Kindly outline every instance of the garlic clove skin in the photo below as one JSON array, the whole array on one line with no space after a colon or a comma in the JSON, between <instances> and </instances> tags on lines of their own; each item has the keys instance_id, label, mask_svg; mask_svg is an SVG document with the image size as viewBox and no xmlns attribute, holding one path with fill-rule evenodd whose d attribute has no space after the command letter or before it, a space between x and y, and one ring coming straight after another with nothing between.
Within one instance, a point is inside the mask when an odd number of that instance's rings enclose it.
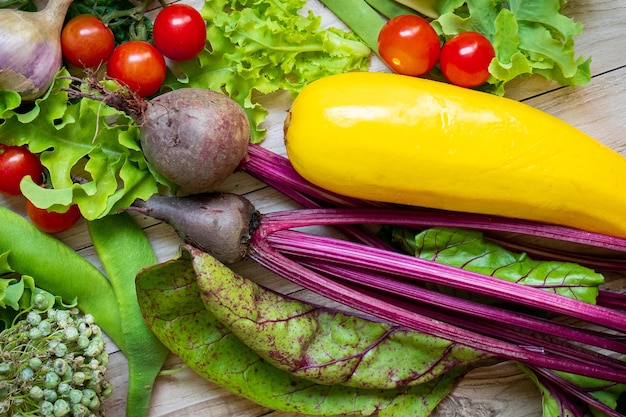
<instances>
[{"instance_id":1,"label":"garlic clove skin","mask_svg":"<svg viewBox=\"0 0 626 417\"><path fill-rule=\"evenodd\" d=\"M72 0L50 0L45 8L37 12L28 12L10 9L0 9L0 89L17 91L24 101L34 100L44 94L53 82L56 74L63 65L60 35L65 16Z\"/></svg>"}]
</instances>

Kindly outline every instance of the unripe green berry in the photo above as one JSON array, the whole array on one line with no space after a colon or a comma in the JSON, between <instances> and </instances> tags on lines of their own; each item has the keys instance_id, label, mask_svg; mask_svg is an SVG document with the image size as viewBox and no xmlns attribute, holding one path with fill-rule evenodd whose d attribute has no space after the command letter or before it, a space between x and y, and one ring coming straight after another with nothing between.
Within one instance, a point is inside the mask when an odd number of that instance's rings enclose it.
<instances>
[{"instance_id":1,"label":"unripe green berry","mask_svg":"<svg viewBox=\"0 0 626 417\"><path fill-rule=\"evenodd\" d=\"M91 411L96 410L100 408L101 404L99 397L95 396L96 397L93 397L87 406Z\"/></svg>"},{"instance_id":2,"label":"unripe green berry","mask_svg":"<svg viewBox=\"0 0 626 417\"><path fill-rule=\"evenodd\" d=\"M74 327L67 327L64 331L64 337L65 341L70 342L76 341L79 336L78 328Z\"/></svg>"},{"instance_id":3,"label":"unripe green berry","mask_svg":"<svg viewBox=\"0 0 626 417\"><path fill-rule=\"evenodd\" d=\"M52 403L57 400L58 396L56 390L48 388L47 388L43 390L44 394L44 399L47 401Z\"/></svg>"},{"instance_id":4,"label":"unripe green berry","mask_svg":"<svg viewBox=\"0 0 626 417\"><path fill-rule=\"evenodd\" d=\"M71 389L71 390L68 395L71 403L73 404L77 404L81 403L83 395L82 391L77 389Z\"/></svg>"},{"instance_id":5,"label":"unripe green berry","mask_svg":"<svg viewBox=\"0 0 626 417\"><path fill-rule=\"evenodd\" d=\"M29 339L33 340L37 340L42 338L44 336L44 332L39 328L37 327L35 328L31 328L29 331Z\"/></svg>"},{"instance_id":6,"label":"unripe green berry","mask_svg":"<svg viewBox=\"0 0 626 417\"><path fill-rule=\"evenodd\" d=\"M92 401L96 396L96 392L91 389L87 388L83 390L83 396L80 403L89 408Z\"/></svg>"},{"instance_id":7,"label":"unripe green berry","mask_svg":"<svg viewBox=\"0 0 626 417\"><path fill-rule=\"evenodd\" d=\"M65 382L61 382L57 387L57 392L63 397L68 396L71 390L71 386L69 383Z\"/></svg>"},{"instance_id":8,"label":"unripe green berry","mask_svg":"<svg viewBox=\"0 0 626 417\"><path fill-rule=\"evenodd\" d=\"M83 335L87 337L91 337L92 335L92 329L90 324L83 322L81 322L78 327L78 329L81 335Z\"/></svg>"},{"instance_id":9,"label":"unripe green berry","mask_svg":"<svg viewBox=\"0 0 626 417\"><path fill-rule=\"evenodd\" d=\"M29 367L25 367L20 371L19 378L22 381L26 381L30 380L34 378L34 371L30 368Z\"/></svg>"},{"instance_id":10,"label":"unripe green berry","mask_svg":"<svg viewBox=\"0 0 626 417\"><path fill-rule=\"evenodd\" d=\"M72 407L72 413L73 417L86 417L90 415L91 415L90 411L87 407L82 404L74 404Z\"/></svg>"},{"instance_id":11,"label":"unripe green berry","mask_svg":"<svg viewBox=\"0 0 626 417\"><path fill-rule=\"evenodd\" d=\"M69 367L66 361L60 358L57 358L53 363L52 368L53 370L57 375L61 376L65 375Z\"/></svg>"},{"instance_id":12,"label":"unripe green berry","mask_svg":"<svg viewBox=\"0 0 626 417\"><path fill-rule=\"evenodd\" d=\"M44 416L52 416L54 412L54 406L52 402L45 400L40 403L39 409L40 407L40 413Z\"/></svg>"},{"instance_id":13,"label":"unripe green berry","mask_svg":"<svg viewBox=\"0 0 626 417\"><path fill-rule=\"evenodd\" d=\"M54 404L54 416L57 417L63 417L69 414L71 410L70 405L63 399L58 399Z\"/></svg>"},{"instance_id":14,"label":"unripe green berry","mask_svg":"<svg viewBox=\"0 0 626 417\"><path fill-rule=\"evenodd\" d=\"M78 347L83 350L87 348L89 346L90 340L88 336L84 335L81 334L77 339L76 342Z\"/></svg>"},{"instance_id":15,"label":"unripe green berry","mask_svg":"<svg viewBox=\"0 0 626 417\"><path fill-rule=\"evenodd\" d=\"M4 362L0 363L0 375L4 375L10 373L11 371L11 364L7 362Z\"/></svg>"},{"instance_id":16,"label":"unripe green berry","mask_svg":"<svg viewBox=\"0 0 626 417\"><path fill-rule=\"evenodd\" d=\"M40 293L38 293L33 297L33 301L32 302L34 307L39 310L41 311L45 311L51 306L50 304L50 300L44 295Z\"/></svg>"},{"instance_id":17,"label":"unripe green berry","mask_svg":"<svg viewBox=\"0 0 626 417\"><path fill-rule=\"evenodd\" d=\"M49 320L55 321L56 319L57 312L58 310L54 308L51 308L47 310L47 316Z\"/></svg>"},{"instance_id":18,"label":"unripe green berry","mask_svg":"<svg viewBox=\"0 0 626 417\"><path fill-rule=\"evenodd\" d=\"M44 392L42 388L36 385L33 385L29 391L29 396L33 399L39 401L43 399L44 397Z\"/></svg>"},{"instance_id":19,"label":"unripe green berry","mask_svg":"<svg viewBox=\"0 0 626 417\"><path fill-rule=\"evenodd\" d=\"M37 371L43 366L43 363L41 359L37 357L34 357L29 360L28 365L32 370Z\"/></svg>"},{"instance_id":20,"label":"unripe green berry","mask_svg":"<svg viewBox=\"0 0 626 417\"><path fill-rule=\"evenodd\" d=\"M93 357L97 356L103 351L104 347L104 342L102 338L97 336L91 340L91 341L87 347L84 352L85 356L89 357Z\"/></svg>"},{"instance_id":21,"label":"unripe green berry","mask_svg":"<svg viewBox=\"0 0 626 417\"><path fill-rule=\"evenodd\" d=\"M72 379L75 385L80 386L81 386L85 383L86 377L85 373L81 371L78 371L73 374Z\"/></svg>"},{"instance_id":22,"label":"unripe green berry","mask_svg":"<svg viewBox=\"0 0 626 417\"><path fill-rule=\"evenodd\" d=\"M51 326L50 322L46 321L42 321L37 327L41 332L44 336L46 336L50 334L52 330L52 326Z\"/></svg>"},{"instance_id":23,"label":"unripe green berry","mask_svg":"<svg viewBox=\"0 0 626 417\"><path fill-rule=\"evenodd\" d=\"M37 326L42 320L41 315L35 312L32 311L28 313L26 318L27 322L33 326Z\"/></svg>"},{"instance_id":24,"label":"unripe green berry","mask_svg":"<svg viewBox=\"0 0 626 417\"><path fill-rule=\"evenodd\" d=\"M50 371L45 374L44 379L44 387L46 388L53 389L57 387L60 382L60 378L58 374L57 375L54 371Z\"/></svg>"}]
</instances>

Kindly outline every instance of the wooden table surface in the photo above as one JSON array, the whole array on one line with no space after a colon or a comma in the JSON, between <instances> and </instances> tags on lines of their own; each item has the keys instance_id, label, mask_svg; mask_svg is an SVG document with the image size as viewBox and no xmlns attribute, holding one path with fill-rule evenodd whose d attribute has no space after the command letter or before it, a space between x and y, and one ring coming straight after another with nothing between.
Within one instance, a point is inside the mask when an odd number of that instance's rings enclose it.
<instances>
[{"instance_id":1,"label":"wooden table surface","mask_svg":"<svg viewBox=\"0 0 626 417\"><path fill-rule=\"evenodd\" d=\"M592 80L587 86L572 88L561 88L540 78L527 79L509 84L507 95L559 117L626 155L626 52L626 0L573 0L565 6L564 13L585 25L584 33L575 38L577 54L592 56ZM493 367L476 369L466 376L450 397L442 403L435 414L442 417L463 416L532 417L541 415L540 397L533 384L519 373L516 367L508 362ZM149 417L212 417L233 416L250 417L265 416L278 417L299 416L295 414L273 411L236 396L214 384L203 379L187 368L173 375L158 377ZM246 195L262 213L293 206L290 201L242 173L236 173L224 184L224 189ZM125 396L127 375L125 358L113 344L109 342L108 347L111 357L108 374L115 387L115 394L106 403L108 417L121 417L125 415ZM271 111L266 123L268 135L263 145L284 155L282 124L291 100L287 94L275 94L262 99ZM138 215L138 220L145 228L160 261L172 259L181 241L169 226ZM249 278L287 293L297 293L299 288L262 270L251 261L245 261L233 266L236 271ZM91 261L98 265L84 222L70 230L57 236ZM316 0L309 0L308 5L318 14L323 16L324 25L344 26ZM19 197L0 196L0 203L24 215L23 200ZM178 368L182 363L172 354L166 368ZM384 71L384 66L374 58L371 70ZM201 0L190 0L185 2L200 8Z\"/></svg>"}]
</instances>

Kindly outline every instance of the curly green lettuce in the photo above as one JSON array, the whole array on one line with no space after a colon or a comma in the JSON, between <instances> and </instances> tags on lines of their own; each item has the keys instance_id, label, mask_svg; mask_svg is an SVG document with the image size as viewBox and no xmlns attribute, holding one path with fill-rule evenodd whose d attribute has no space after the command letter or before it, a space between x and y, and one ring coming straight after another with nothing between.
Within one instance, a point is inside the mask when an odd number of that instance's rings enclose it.
<instances>
[{"instance_id":1,"label":"curly green lettuce","mask_svg":"<svg viewBox=\"0 0 626 417\"><path fill-rule=\"evenodd\" d=\"M489 68L491 76L488 82L487 90L500 95L504 94L505 83L519 77L537 74L565 86L575 86L587 84L591 79L590 66L591 59L576 55L574 45L574 37L582 33L583 25L562 14L563 0L512 0L504 1L482 0L444 0L435 2L440 15L431 24L446 38L465 31L477 31L488 37L492 42L496 55Z\"/></svg>"},{"instance_id":2,"label":"curly green lettuce","mask_svg":"<svg viewBox=\"0 0 626 417\"><path fill-rule=\"evenodd\" d=\"M5 120L0 126L0 143L11 145L28 145L31 151L38 154L48 173L48 178L51 188L40 187L28 177L21 182L22 193L37 206L64 212L71 204L77 204L86 219L93 220L131 204L137 198L146 199L158 191L158 176L150 171L139 145L139 128L125 115L95 100L83 99L75 103L68 101L68 94L62 90L68 87L71 80L59 77L47 95L36 101L30 110L7 109L0 115ZM58 75L68 75L66 70L62 70Z\"/></svg>"}]
</instances>

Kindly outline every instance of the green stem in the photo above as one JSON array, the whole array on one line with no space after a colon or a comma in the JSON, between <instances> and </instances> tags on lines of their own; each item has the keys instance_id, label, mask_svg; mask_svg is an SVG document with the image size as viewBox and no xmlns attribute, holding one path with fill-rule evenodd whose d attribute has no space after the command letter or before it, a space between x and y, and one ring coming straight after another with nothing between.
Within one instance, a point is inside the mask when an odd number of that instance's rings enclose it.
<instances>
[{"instance_id":1,"label":"green stem","mask_svg":"<svg viewBox=\"0 0 626 417\"><path fill-rule=\"evenodd\" d=\"M147 415L151 399L153 385L170 351L162 344L145 324L138 305L135 283L135 277L140 270L157 262L156 256L145 234L128 213L114 214L88 223L89 232L97 252L114 290L121 315L121 324L126 344L125 354L128 360L129 380L126 417L142 417Z\"/></svg>"},{"instance_id":2,"label":"green stem","mask_svg":"<svg viewBox=\"0 0 626 417\"><path fill-rule=\"evenodd\" d=\"M378 34L386 20L364 0L320 0L327 7L357 35L378 55Z\"/></svg>"}]
</instances>

